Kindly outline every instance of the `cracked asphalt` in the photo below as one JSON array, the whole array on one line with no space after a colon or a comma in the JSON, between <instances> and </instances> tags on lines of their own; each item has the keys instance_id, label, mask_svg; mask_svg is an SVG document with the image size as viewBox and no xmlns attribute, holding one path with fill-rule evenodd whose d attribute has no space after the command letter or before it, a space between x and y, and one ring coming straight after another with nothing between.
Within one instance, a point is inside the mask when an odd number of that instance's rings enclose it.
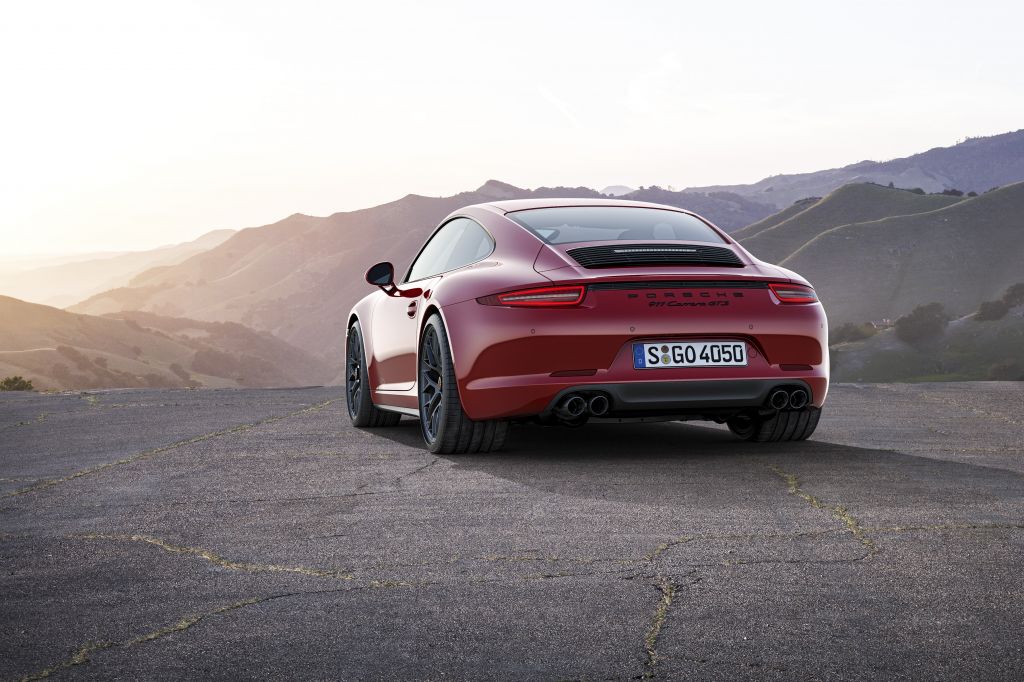
<instances>
[{"instance_id":1,"label":"cracked asphalt","mask_svg":"<svg viewBox=\"0 0 1024 682\"><path fill-rule=\"evenodd\" d=\"M232 679L261 678L370 680L891 679L1021 679L1024 675L1024 385L1008 383L835 386L814 440L793 444L744 444L719 427L688 424L590 425L582 429L516 427L504 452L483 456L432 456L421 447L413 420L379 431L350 428L337 388L216 391L130 390L51 395L0 393L0 679Z\"/></svg>"}]
</instances>

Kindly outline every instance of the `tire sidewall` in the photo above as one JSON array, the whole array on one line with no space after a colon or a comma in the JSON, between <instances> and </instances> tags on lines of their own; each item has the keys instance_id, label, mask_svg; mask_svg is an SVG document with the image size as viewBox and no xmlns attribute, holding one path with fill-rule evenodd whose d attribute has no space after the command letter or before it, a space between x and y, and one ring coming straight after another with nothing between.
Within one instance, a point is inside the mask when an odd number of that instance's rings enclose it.
<instances>
[{"instance_id":1,"label":"tire sidewall","mask_svg":"<svg viewBox=\"0 0 1024 682\"><path fill-rule=\"evenodd\" d=\"M349 328L346 343L346 354L345 358L346 380L345 390L346 394L346 405L349 416L354 425L361 425L369 419L369 410L373 407L369 404L368 377L366 363L366 355L359 323L355 321ZM354 345L358 345L361 358L359 371L361 387L359 405L353 405L349 389L350 379L348 369L350 348Z\"/></svg>"},{"instance_id":2,"label":"tire sidewall","mask_svg":"<svg viewBox=\"0 0 1024 682\"><path fill-rule=\"evenodd\" d=\"M442 448L450 419L451 410L461 410L461 405L458 401L450 350L443 322L439 314L433 313L428 318L420 335L417 356L417 402L419 414L419 424L422 437L430 452L437 452ZM425 426L425 415L420 393L420 369L425 346L423 342L429 330L433 330L438 339L440 351L439 359L442 379L442 395L438 428L434 440L430 439Z\"/></svg>"}]
</instances>

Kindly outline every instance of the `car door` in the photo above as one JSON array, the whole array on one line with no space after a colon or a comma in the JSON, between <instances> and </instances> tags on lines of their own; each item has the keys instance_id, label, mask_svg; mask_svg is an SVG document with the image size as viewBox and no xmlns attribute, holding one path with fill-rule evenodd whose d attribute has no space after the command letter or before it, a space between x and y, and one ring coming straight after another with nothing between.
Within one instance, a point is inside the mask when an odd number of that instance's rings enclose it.
<instances>
[{"instance_id":1,"label":"car door","mask_svg":"<svg viewBox=\"0 0 1024 682\"><path fill-rule=\"evenodd\" d=\"M374 308L373 343L378 381L377 391L408 391L414 387L416 379L418 336L427 297L445 273L478 261L490 254L494 246L491 236L472 219L458 217L447 222L434 232L415 259L404 281L399 285L400 295L383 297Z\"/></svg>"}]
</instances>

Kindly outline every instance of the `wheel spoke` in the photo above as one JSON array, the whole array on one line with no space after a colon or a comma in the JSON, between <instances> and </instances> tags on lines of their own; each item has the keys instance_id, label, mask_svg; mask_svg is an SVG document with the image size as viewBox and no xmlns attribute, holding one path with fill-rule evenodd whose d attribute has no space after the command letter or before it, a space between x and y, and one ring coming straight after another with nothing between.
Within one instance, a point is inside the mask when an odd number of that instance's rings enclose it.
<instances>
[{"instance_id":1,"label":"wheel spoke","mask_svg":"<svg viewBox=\"0 0 1024 682\"><path fill-rule=\"evenodd\" d=\"M361 380L362 362L360 345L350 336L348 340L347 349L348 370L347 379L347 399L350 415L354 415L358 412L362 394Z\"/></svg>"},{"instance_id":2,"label":"wheel spoke","mask_svg":"<svg viewBox=\"0 0 1024 682\"><path fill-rule=\"evenodd\" d=\"M419 373L420 378L419 395L419 402L421 409L421 420L424 432L431 441L437 437L440 424L443 402L443 389L441 385L442 369L442 354L439 336L434 329L428 328L423 337Z\"/></svg>"}]
</instances>

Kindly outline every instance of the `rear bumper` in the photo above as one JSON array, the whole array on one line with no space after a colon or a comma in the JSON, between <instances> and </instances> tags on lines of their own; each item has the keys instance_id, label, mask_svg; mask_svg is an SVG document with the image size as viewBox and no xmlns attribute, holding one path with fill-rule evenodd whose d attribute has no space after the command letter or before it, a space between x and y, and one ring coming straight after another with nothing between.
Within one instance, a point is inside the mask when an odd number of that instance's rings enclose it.
<instances>
[{"instance_id":1,"label":"rear bumper","mask_svg":"<svg viewBox=\"0 0 1024 682\"><path fill-rule=\"evenodd\" d=\"M827 394L829 366L825 315L820 305L777 307L768 300L767 289L756 296L747 290L742 298L729 299L730 305L700 309L651 307L645 297L630 299L631 291L590 291L582 306L565 309L519 309L482 305L473 300L443 307L463 409L472 420L503 419L543 415L564 391L607 392L616 412L684 411L692 413L701 409L761 406L772 387L804 385L810 392L812 406L821 407ZM634 369L631 343L645 340L740 339L748 345L748 366L738 367L714 367Z\"/></svg>"},{"instance_id":2,"label":"rear bumper","mask_svg":"<svg viewBox=\"0 0 1024 682\"><path fill-rule=\"evenodd\" d=\"M754 408L765 406L769 393L779 388L802 388L813 397L815 391L810 384L802 380L738 379L739 380L638 382L576 385L559 391L551 401L543 414L551 413L559 402L570 393L592 394L600 393L610 397L610 408L606 416L619 417L714 412L720 410Z\"/></svg>"}]
</instances>

